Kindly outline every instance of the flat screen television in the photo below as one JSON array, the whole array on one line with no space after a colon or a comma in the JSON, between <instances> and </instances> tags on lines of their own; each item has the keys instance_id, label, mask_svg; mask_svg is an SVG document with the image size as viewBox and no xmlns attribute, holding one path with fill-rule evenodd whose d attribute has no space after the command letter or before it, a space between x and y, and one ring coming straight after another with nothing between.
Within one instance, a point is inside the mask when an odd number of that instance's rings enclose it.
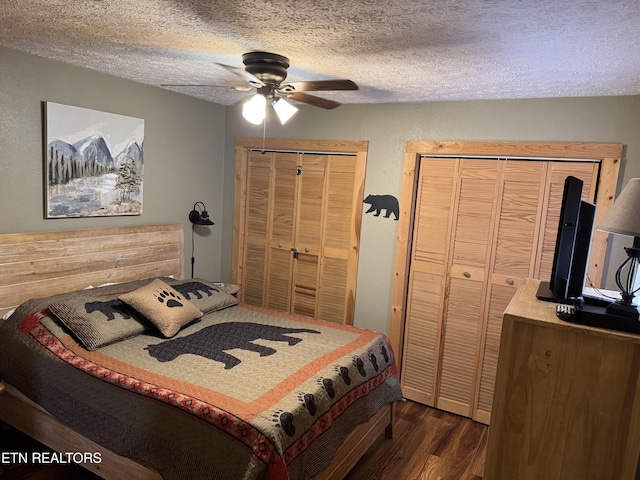
<instances>
[{"instance_id":1,"label":"flat screen television","mask_svg":"<svg viewBox=\"0 0 640 480\"><path fill-rule=\"evenodd\" d=\"M565 181L550 281L542 281L536 295L538 299L562 303L572 303L581 299L587 271L595 216L595 205L581 200L583 184L582 180L572 176L568 176Z\"/></svg>"}]
</instances>

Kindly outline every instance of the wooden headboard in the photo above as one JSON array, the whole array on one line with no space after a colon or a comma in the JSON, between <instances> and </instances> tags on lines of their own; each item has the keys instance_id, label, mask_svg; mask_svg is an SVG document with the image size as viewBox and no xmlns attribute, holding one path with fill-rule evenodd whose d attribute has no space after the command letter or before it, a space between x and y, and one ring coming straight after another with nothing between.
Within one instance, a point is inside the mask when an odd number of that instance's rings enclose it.
<instances>
[{"instance_id":1,"label":"wooden headboard","mask_svg":"<svg viewBox=\"0 0 640 480\"><path fill-rule=\"evenodd\" d=\"M167 224L30 233L0 235L0 315L31 298L39 298L111 282L121 282L154 277L173 275L177 278L184 278L184 236L182 223Z\"/></svg>"}]
</instances>

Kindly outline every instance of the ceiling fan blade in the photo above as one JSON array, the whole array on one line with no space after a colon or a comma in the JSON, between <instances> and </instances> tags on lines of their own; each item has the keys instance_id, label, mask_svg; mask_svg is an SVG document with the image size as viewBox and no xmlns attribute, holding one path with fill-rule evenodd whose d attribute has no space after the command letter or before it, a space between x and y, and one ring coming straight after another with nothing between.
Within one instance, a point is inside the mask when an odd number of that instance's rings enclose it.
<instances>
[{"instance_id":1,"label":"ceiling fan blade","mask_svg":"<svg viewBox=\"0 0 640 480\"><path fill-rule=\"evenodd\" d=\"M183 87L187 88L196 87L222 88L235 90L238 91L248 91L253 89L254 87L249 85L237 86L222 85L212 84L161 84L162 87Z\"/></svg>"},{"instance_id":2,"label":"ceiling fan blade","mask_svg":"<svg viewBox=\"0 0 640 480\"><path fill-rule=\"evenodd\" d=\"M330 100L314 96L300 92L294 92L291 94L286 96L286 97L296 101L327 109L332 109L337 107L341 105L340 103Z\"/></svg>"},{"instance_id":3,"label":"ceiling fan blade","mask_svg":"<svg viewBox=\"0 0 640 480\"><path fill-rule=\"evenodd\" d=\"M250 83L255 86L265 86L265 83L260 80L259 78L248 72L243 68L231 66L219 63L215 64L219 66L230 72L243 78Z\"/></svg>"},{"instance_id":4,"label":"ceiling fan blade","mask_svg":"<svg viewBox=\"0 0 640 480\"><path fill-rule=\"evenodd\" d=\"M350 80L322 80L320 81L310 81L292 82L281 85L279 89L284 92L320 91L341 90L358 90L357 84Z\"/></svg>"}]
</instances>

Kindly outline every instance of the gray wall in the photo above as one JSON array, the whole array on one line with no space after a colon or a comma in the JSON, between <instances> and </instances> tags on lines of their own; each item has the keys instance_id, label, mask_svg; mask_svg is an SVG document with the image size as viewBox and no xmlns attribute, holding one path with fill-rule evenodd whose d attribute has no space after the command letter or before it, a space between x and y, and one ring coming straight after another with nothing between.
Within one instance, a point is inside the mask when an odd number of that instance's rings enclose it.
<instances>
[{"instance_id":1,"label":"gray wall","mask_svg":"<svg viewBox=\"0 0 640 480\"><path fill-rule=\"evenodd\" d=\"M44 231L144 224L182 222L185 226L185 273L190 276L191 229L187 216L196 201L204 201L215 225L207 229L199 228L195 237L195 275L214 280L220 279L221 240L223 200L225 107L174 93L5 49L0 49L0 171L0 233ZM44 219L42 102L56 102L145 119L145 162L143 212L142 216L94 218Z\"/></svg>"},{"instance_id":2,"label":"gray wall","mask_svg":"<svg viewBox=\"0 0 640 480\"><path fill-rule=\"evenodd\" d=\"M267 125L267 137L291 138L368 140L369 148L364 194L391 194L400 198L405 146L407 141L439 140L580 142L625 143L619 189L629 178L640 177L640 96L628 97L571 98L527 100L439 102L416 104L346 105L330 111L305 106L283 127L274 118ZM356 303L356 325L387 332L390 313L397 221L369 215L363 215ZM236 136L262 137L262 127L255 127L243 120L238 107L230 107L228 112L225 162L229 166L226 171L225 205L233 205L233 143ZM607 288L616 289L612 274L625 257L622 246L631 244L631 239L618 237L612 244L611 266L605 270ZM223 272L230 272L232 211L225 207L224 225Z\"/></svg>"},{"instance_id":3,"label":"gray wall","mask_svg":"<svg viewBox=\"0 0 640 480\"><path fill-rule=\"evenodd\" d=\"M5 49L0 49L0 232L8 233L173 222L185 223L185 257L187 276L189 271L191 229L186 216L198 199L206 204L215 225L196 234L196 276L227 282L230 278L233 214L234 141L237 136L262 136L262 127L251 126L242 119L239 106L224 107L166 91ZM267 136L283 138L341 139L370 141L364 194L390 194L400 197L405 144L411 140L432 140L610 142L625 144L620 187L630 178L640 177L640 96L572 99L442 102L416 104L346 105L330 111L304 106L286 127L274 120L267 123ZM145 119L145 148L144 211L143 216L76 219L44 219L42 124L42 103L46 101L91 108ZM387 332L390 308L397 222L368 214L363 216L355 324ZM613 273L625 257L621 247L631 242L617 237L613 244L606 286L614 289Z\"/></svg>"}]
</instances>

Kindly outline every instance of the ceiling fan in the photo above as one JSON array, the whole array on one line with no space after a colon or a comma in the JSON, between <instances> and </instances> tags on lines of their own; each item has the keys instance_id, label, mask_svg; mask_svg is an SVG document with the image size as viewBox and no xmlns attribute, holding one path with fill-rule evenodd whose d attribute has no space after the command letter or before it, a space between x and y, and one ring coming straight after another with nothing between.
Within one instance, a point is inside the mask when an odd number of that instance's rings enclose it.
<instances>
[{"instance_id":1,"label":"ceiling fan","mask_svg":"<svg viewBox=\"0 0 640 480\"><path fill-rule=\"evenodd\" d=\"M226 87L241 91L248 91L255 88L257 93L243 106L243 116L252 123L259 124L263 121L267 102L272 104L283 125L298 109L284 99L289 99L326 109L336 108L340 103L305 93L311 91L358 90L358 86L352 80L328 80L289 82L284 83L287 76L287 70L290 65L288 58L281 55L265 52L255 51L242 54L244 68L216 63L228 71L245 79L250 85ZM186 85L164 84L161 86L185 87L220 87L220 85Z\"/></svg>"}]
</instances>

